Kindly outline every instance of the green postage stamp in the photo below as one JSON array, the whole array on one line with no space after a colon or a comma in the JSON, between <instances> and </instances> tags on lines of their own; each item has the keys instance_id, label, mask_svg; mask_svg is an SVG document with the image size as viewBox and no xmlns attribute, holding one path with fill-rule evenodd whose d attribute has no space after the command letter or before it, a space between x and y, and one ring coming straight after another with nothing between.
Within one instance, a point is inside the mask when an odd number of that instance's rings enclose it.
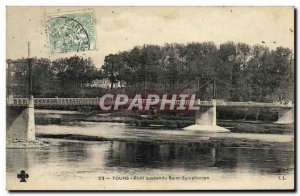
<instances>
[{"instance_id":1,"label":"green postage stamp","mask_svg":"<svg viewBox=\"0 0 300 196\"><path fill-rule=\"evenodd\" d=\"M80 12L78 13L72 13L57 15L47 16L47 27L49 47L51 53L60 53L75 52L92 50L96 50L96 45L95 30L93 20L93 12Z\"/></svg>"}]
</instances>

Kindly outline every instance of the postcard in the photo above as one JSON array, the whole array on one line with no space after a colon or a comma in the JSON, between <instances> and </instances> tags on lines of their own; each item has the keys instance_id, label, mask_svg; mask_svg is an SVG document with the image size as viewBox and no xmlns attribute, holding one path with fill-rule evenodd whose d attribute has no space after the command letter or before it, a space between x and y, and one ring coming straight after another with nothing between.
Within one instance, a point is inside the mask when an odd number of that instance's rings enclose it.
<instances>
[{"instance_id":1,"label":"postcard","mask_svg":"<svg viewBox=\"0 0 300 196\"><path fill-rule=\"evenodd\" d=\"M165 190L295 190L295 68L294 7L109 7L7 6L6 12L6 187L8 191L37 190L122 190L142 191Z\"/></svg>"}]
</instances>

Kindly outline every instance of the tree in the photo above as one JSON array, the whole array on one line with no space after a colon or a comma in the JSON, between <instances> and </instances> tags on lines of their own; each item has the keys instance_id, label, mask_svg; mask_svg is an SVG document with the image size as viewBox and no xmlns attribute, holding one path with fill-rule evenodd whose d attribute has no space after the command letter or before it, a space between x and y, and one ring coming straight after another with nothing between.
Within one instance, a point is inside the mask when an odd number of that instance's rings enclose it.
<instances>
[{"instance_id":1,"label":"tree","mask_svg":"<svg viewBox=\"0 0 300 196\"><path fill-rule=\"evenodd\" d=\"M55 74L53 69L52 62L48 59L43 58L39 59L35 58L33 62L33 93L35 97L52 97L54 92L54 94L59 90Z\"/></svg>"},{"instance_id":2,"label":"tree","mask_svg":"<svg viewBox=\"0 0 300 196\"><path fill-rule=\"evenodd\" d=\"M53 62L53 68L60 85L60 90L61 96L67 97L78 96L84 96L84 89L87 84L88 83L93 80L97 78L97 73L98 73L91 59L90 58L86 59L76 56L72 56L74 57L66 58L61 58Z\"/></svg>"}]
</instances>

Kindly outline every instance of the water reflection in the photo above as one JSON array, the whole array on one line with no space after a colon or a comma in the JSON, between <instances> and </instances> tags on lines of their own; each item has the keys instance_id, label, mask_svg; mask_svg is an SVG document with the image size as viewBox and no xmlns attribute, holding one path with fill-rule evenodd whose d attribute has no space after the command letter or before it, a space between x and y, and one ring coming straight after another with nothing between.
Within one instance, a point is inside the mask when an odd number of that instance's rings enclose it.
<instances>
[{"instance_id":1,"label":"water reflection","mask_svg":"<svg viewBox=\"0 0 300 196\"><path fill-rule=\"evenodd\" d=\"M218 170L230 173L235 173L240 171L253 172L268 174L276 173L281 168L287 169L293 167L293 152L291 151L273 148L269 149L233 148L227 148L203 147L202 145L189 143L190 144L158 144L147 142L82 142L56 141L57 145L47 149L7 149L7 172L14 174L21 169L30 170L37 168L43 169L46 168L55 168L55 175L61 175L59 172L66 174L66 172L79 174L84 173L88 174L105 170L106 172L113 171L120 171L125 168L132 169L139 168L152 169L156 168L167 171L171 169L199 170L208 172ZM52 175L52 173L47 173L47 175Z\"/></svg>"},{"instance_id":2,"label":"water reflection","mask_svg":"<svg viewBox=\"0 0 300 196\"><path fill-rule=\"evenodd\" d=\"M23 169L27 170L35 165L35 163L44 164L48 163L50 157L50 153L52 153L48 150L26 149L7 149L6 158L7 171L17 171Z\"/></svg>"},{"instance_id":3,"label":"water reflection","mask_svg":"<svg viewBox=\"0 0 300 196\"><path fill-rule=\"evenodd\" d=\"M66 159L66 161L71 162L81 161L85 160L89 158L88 149L88 148L87 144L83 143L72 143L70 146L70 143L64 142L60 144L60 145L58 148L58 153L57 153L61 160L62 159Z\"/></svg>"},{"instance_id":4,"label":"water reflection","mask_svg":"<svg viewBox=\"0 0 300 196\"><path fill-rule=\"evenodd\" d=\"M111 167L115 166L122 167L137 167L160 168L176 168L180 167L187 168L195 168L208 167L213 166L215 159L215 148L204 147L198 144L164 144L142 143L114 142L111 146L108 152L107 161L107 166Z\"/></svg>"},{"instance_id":5,"label":"water reflection","mask_svg":"<svg viewBox=\"0 0 300 196\"><path fill-rule=\"evenodd\" d=\"M267 149L246 149L240 148L242 149L236 149L238 150L239 158L238 162L241 164L245 165L245 167L247 167L252 170L259 170L260 172L267 173L278 173L278 171L282 169L286 169L290 170L293 169L294 155L295 154L291 151L287 150L280 150L275 148Z\"/></svg>"},{"instance_id":6,"label":"water reflection","mask_svg":"<svg viewBox=\"0 0 300 196\"><path fill-rule=\"evenodd\" d=\"M263 149L241 148L226 148L204 147L199 144L162 144L144 143L122 142L113 142L110 147L107 153L106 160L106 167L129 167L136 168L140 167L151 168L174 168L197 169L204 169L208 170L213 169L218 169L227 170L232 172L237 169L246 169L261 172L277 173L278 168L290 168L293 164L294 157L292 151L287 151L276 149Z\"/></svg>"}]
</instances>

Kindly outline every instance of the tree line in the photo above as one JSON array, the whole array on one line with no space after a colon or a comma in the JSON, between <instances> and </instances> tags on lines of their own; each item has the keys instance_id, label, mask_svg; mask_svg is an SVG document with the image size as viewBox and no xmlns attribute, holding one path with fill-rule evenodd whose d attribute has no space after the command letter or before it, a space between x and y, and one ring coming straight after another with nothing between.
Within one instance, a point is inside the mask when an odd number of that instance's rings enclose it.
<instances>
[{"instance_id":1,"label":"tree line","mask_svg":"<svg viewBox=\"0 0 300 196\"><path fill-rule=\"evenodd\" d=\"M33 94L37 97L91 97L100 96L104 93L113 92L120 92L129 94L166 93L184 93L197 94L200 99L210 99L214 96L213 91L215 86L215 98L236 101L267 101L294 100L294 61L292 49L281 47L271 49L262 45L250 46L244 43L227 42L218 46L212 42L196 43L181 44L149 45L137 46L130 50L107 55L102 66L95 65L91 58L84 58L77 56L62 58L52 61L48 59L34 58L33 75ZM12 89L13 93L19 96L25 96L28 91L28 85L26 85L28 74L26 59L18 59L21 63L8 66L12 74L8 78L8 89ZM109 81L109 89L90 85L94 81Z\"/></svg>"},{"instance_id":2,"label":"tree line","mask_svg":"<svg viewBox=\"0 0 300 196\"><path fill-rule=\"evenodd\" d=\"M62 58L52 61L45 58L38 58L30 59L32 64L33 86L32 85L33 92L32 92L35 97L87 97L89 96L94 97L97 93L97 89L88 88L88 84L92 81L98 78L103 78L100 69L97 70L91 58L84 59L84 58L77 56L72 56L74 57ZM29 81L28 59L19 59L15 61L8 60L7 80L7 90L18 97L24 97L29 95L29 88L28 79Z\"/></svg>"},{"instance_id":3,"label":"tree line","mask_svg":"<svg viewBox=\"0 0 300 196\"><path fill-rule=\"evenodd\" d=\"M284 99L293 100L294 70L293 52L288 48L277 47L274 51L262 45L250 46L244 43L233 44L233 42L229 42L222 44L218 47L212 42L205 42L203 43L175 44L165 44L164 46L152 45L137 46L131 50L108 55L105 58L102 68L104 75L109 79L112 89L115 83L119 83L120 88L126 87L132 91L149 93L151 92L184 93L197 93L201 99L209 99L213 97L213 82L216 88L215 93L216 98L237 101L276 101Z\"/></svg>"}]
</instances>

